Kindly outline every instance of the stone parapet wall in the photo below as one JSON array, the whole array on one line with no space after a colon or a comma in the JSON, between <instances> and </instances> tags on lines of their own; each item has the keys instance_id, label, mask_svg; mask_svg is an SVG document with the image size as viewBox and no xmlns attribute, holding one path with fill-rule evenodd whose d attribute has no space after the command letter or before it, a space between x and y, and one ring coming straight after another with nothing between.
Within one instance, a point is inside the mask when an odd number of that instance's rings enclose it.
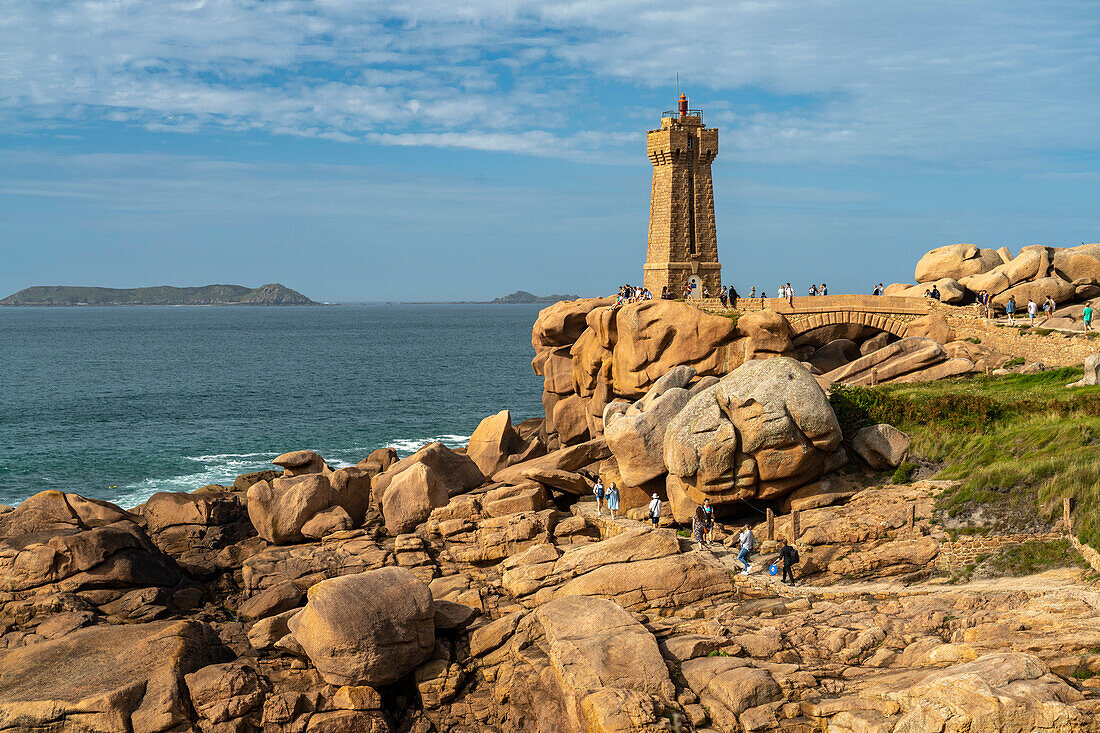
<instances>
[{"instance_id":1,"label":"stone parapet wall","mask_svg":"<svg viewBox=\"0 0 1100 733\"><path fill-rule=\"evenodd\" d=\"M1094 548L1087 544L1083 543L1075 536L1071 534L1069 537L1071 543L1081 556L1095 571L1100 572L1100 553Z\"/></svg>"},{"instance_id":2,"label":"stone parapet wall","mask_svg":"<svg viewBox=\"0 0 1100 733\"><path fill-rule=\"evenodd\" d=\"M1000 549L1026 544L1032 542L1047 542L1067 537L1063 532L1049 532L1040 534L1016 534L975 536L962 536L958 540L941 543L935 564L939 570L952 570L962 568L977 561L981 557Z\"/></svg>"}]
</instances>

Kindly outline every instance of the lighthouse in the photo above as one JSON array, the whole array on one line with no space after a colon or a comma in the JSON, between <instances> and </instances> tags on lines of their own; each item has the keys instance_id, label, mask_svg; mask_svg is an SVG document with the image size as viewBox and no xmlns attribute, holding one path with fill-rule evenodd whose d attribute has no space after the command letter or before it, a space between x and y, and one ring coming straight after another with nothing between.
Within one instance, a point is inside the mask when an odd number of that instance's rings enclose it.
<instances>
[{"instance_id":1,"label":"lighthouse","mask_svg":"<svg viewBox=\"0 0 1100 733\"><path fill-rule=\"evenodd\" d=\"M695 284L694 297L701 297L704 286L714 295L721 284L721 266L718 261L711 166L718 152L718 131L703 124L701 110L691 110L686 95L681 94L676 110L663 112L659 128L647 132L647 154L653 167L647 253L643 276L644 286L657 295L667 285L675 298L682 297L689 283Z\"/></svg>"}]
</instances>

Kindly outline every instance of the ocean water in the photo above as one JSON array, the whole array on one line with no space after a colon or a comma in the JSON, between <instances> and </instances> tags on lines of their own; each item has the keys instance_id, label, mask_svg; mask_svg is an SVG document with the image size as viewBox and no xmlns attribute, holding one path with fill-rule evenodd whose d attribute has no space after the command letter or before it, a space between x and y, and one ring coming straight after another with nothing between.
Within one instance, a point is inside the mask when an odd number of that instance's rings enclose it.
<instances>
[{"instance_id":1,"label":"ocean water","mask_svg":"<svg viewBox=\"0 0 1100 733\"><path fill-rule=\"evenodd\" d=\"M541 415L541 379L532 373L530 331L541 305L365 305L316 307L210 307L0 308L0 504L15 504L34 493L51 487L134 507L156 491L188 491L210 483L229 483L240 473L271 468L270 459L288 450L313 449L335 466L353 464L378 447L395 446L403 456L434 440L462 446L482 418L507 407L516 421Z\"/></svg>"}]
</instances>

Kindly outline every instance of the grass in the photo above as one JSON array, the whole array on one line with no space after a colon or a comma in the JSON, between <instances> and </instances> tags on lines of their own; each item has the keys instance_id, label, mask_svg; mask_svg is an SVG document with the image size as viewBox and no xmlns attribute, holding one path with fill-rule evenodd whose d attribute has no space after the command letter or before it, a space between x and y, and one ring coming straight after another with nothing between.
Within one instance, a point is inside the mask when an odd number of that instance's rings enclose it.
<instances>
[{"instance_id":1,"label":"grass","mask_svg":"<svg viewBox=\"0 0 1100 733\"><path fill-rule=\"evenodd\" d=\"M924 384L887 385L875 388L835 387L830 398L847 436L863 425L887 421L911 435L911 454L940 464L936 478L960 480L959 486L938 496L937 508L946 518L984 517L1007 530L1027 530L1043 517L1050 521L1060 515L1063 496L1075 499L1076 529L1081 540L1100 548L1100 387L1066 389L1065 385L1080 378L1082 369L1066 368L1031 375L983 376L950 379Z\"/></svg>"},{"instance_id":2,"label":"grass","mask_svg":"<svg viewBox=\"0 0 1100 733\"><path fill-rule=\"evenodd\" d=\"M1059 567L1075 567L1088 568L1087 564L1070 544L1068 538L1042 542L1031 542L1016 546L1003 548L990 555L985 563L994 574L1005 576L1016 576L1029 575Z\"/></svg>"}]
</instances>

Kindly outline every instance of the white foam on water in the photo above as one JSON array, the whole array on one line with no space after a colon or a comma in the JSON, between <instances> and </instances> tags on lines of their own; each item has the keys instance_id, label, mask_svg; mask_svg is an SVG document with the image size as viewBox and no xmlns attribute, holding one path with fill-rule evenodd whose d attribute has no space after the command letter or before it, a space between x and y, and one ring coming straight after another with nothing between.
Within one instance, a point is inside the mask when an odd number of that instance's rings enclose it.
<instances>
[{"instance_id":1,"label":"white foam on water","mask_svg":"<svg viewBox=\"0 0 1100 733\"><path fill-rule=\"evenodd\" d=\"M254 452L250 453L227 453L183 457L187 460L203 464L202 470L161 478L150 478L112 489L112 501L126 508L133 507L144 502L156 492L189 492L209 484L231 485L239 474L275 469L271 462L279 454L275 452ZM452 449L467 445L471 435L442 434L428 437L403 438L381 443L382 445L395 448L402 457L408 455L433 442L441 442ZM352 465L365 457L375 448L369 447L353 447L328 451L318 450L332 468Z\"/></svg>"}]
</instances>

